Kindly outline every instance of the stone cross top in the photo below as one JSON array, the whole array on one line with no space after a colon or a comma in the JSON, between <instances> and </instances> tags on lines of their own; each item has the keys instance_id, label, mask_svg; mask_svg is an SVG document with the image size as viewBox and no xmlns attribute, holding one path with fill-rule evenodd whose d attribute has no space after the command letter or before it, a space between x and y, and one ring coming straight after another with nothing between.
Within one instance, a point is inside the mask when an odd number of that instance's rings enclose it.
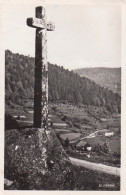
<instances>
[{"instance_id":1,"label":"stone cross top","mask_svg":"<svg viewBox=\"0 0 126 195\"><path fill-rule=\"evenodd\" d=\"M49 22L48 24L46 21L46 14L45 9L41 6L37 7L36 8L36 13L35 11L36 17L37 18L28 18L27 20L27 24L28 26L36 28L36 34L35 53L35 76L34 95L34 127L47 129L48 125L48 71L47 52L47 31L53 31L55 27L53 23Z\"/></svg>"}]
</instances>

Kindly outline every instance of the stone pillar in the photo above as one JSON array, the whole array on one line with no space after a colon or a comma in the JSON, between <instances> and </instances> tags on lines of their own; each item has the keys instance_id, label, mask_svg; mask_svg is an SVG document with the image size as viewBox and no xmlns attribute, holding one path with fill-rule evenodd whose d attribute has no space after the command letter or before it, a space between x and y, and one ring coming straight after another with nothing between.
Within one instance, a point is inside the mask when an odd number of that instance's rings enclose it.
<instances>
[{"instance_id":1,"label":"stone pillar","mask_svg":"<svg viewBox=\"0 0 126 195\"><path fill-rule=\"evenodd\" d=\"M47 31L45 27L45 29L37 28L36 31L36 35L35 54L35 76L34 95L34 127L42 128L47 129L48 123L48 72L47 53ZM36 18L38 18L42 19L43 23L47 24L46 23L46 18L45 9L42 7L37 7L36 10Z\"/></svg>"}]
</instances>

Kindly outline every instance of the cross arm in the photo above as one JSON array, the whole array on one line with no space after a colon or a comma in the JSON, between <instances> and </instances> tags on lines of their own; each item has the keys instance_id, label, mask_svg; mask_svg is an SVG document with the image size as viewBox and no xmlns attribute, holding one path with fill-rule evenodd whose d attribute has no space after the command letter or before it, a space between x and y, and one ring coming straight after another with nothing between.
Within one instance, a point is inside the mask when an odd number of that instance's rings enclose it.
<instances>
[{"instance_id":1,"label":"cross arm","mask_svg":"<svg viewBox=\"0 0 126 195\"><path fill-rule=\"evenodd\" d=\"M48 22L46 26L48 32L49 31L54 31L55 29L55 24L52 22Z\"/></svg>"},{"instance_id":2,"label":"cross arm","mask_svg":"<svg viewBox=\"0 0 126 195\"><path fill-rule=\"evenodd\" d=\"M54 23L50 22L49 22L46 24L42 19L36 18L27 18L27 25L31 27L36 28L45 29L45 27L48 31L52 31L56 28L55 27Z\"/></svg>"},{"instance_id":3,"label":"cross arm","mask_svg":"<svg viewBox=\"0 0 126 195\"><path fill-rule=\"evenodd\" d=\"M44 23L42 19L34 18L27 18L27 25L34 28L39 28L43 29L46 28L46 24Z\"/></svg>"}]
</instances>

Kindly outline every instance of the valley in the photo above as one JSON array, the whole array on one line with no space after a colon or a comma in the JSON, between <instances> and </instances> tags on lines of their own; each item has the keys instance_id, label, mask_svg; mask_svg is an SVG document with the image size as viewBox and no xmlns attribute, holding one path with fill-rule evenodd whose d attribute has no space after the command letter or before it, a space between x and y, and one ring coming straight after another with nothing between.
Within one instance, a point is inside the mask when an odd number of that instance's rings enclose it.
<instances>
[{"instance_id":1,"label":"valley","mask_svg":"<svg viewBox=\"0 0 126 195\"><path fill-rule=\"evenodd\" d=\"M30 143L33 142L38 143L38 140L44 144L45 136L43 131L43 140L42 137L42 131L39 129L37 130L33 128L33 108L34 104L33 100L34 92L34 67L35 59L31 57L18 54L14 54L10 51L6 49L5 56L5 127L6 139L5 139L7 150L4 155L7 155L5 172L6 171L5 177L6 179L8 174L13 181L13 175L10 170L17 171L15 177L19 176L19 181L22 177L23 171L19 172L22 165L19 160L21 152L22 152L23 161L26 166L24 169L28 166L26 162L31 161L31 171L33 167L37 171L38 168L33 159L35 155L39 155L41 153L36 153L37 149L40 149L44 155L47 147L48 155L46 156L50 159L48 163L55 162L55 171L53 172L53 165L48 165L48 167L55 175L51 178L57 178L57 173L67 179L65 175L64 168L66 168L69 173L69 168L73 165L72 169L75 175L75 185L71 186L73 190L120 190L120 179L119 174L115 174L115 169L116 170L120 170L121 152L121 117L120 68L117 72L117 79L114 68L106 73L106 69L98 70L100 76L94 74L94 80L91 72L91 78L82 75L80 76L74 71L70 71L55 64L48 63L49 67L49 78L48 83L49 91L48 98L49 100L48 129L46 133L51 133L50 139L47 139L47 144L45 148L41 145L37 148ZM112 167L114 174L106 171L103 171L99 168L91 169L92 165L100 166L105 168ZM72 159L68 167L66 161L66 167L63 165L65 162L62 153L62 151L68 161ZM63 170L56 169L58 167L63 166ZM15 168L19 162L19 170ZM18 152L20 148L22 148L20 152L15 155L15 152ZM11 158L12 165L8 164ZM29 152L29 144L31 144L30 153ZM37 159L41 160L41 157L36 156ZM94 81L97 76L98 82ZM74 181L69 179L70 183ZM19 139L19 143L15 142ZM24 147L26 153L24 155ZM18 159L17 163L14 162ZM29 175L31 179L31 173ZM29 155L33 153L34 155Z\"/></svg>"},{"instance_id":2,"label":"valley","mask_svg":"<svg viewBox=\"0 0 126 195\"><path fill-rule=\"evenodd\" d=\"M48 122L49 128L53 128L62 145L66 151L69 156L80 159L86 160L91 162L100 163L116 167L120 167L120 155L121 157L120 142L121 138L120 133L120 114L115 114L111 115L107 113L106 116L102 108L97 108L90 106L83 105L79 106L74 106L70 104L57 104L49 103L49 117ZM13 109L9 110L9 112L17 121L20 127L20 128L25 127L33 127L33 110L31 109L20 107L21 108ZM95 112L95 116L92 114L90 114L94 112ZM86 148L87 143L88 147ZM87 148L91 148L88 150Z\"/></svg>"}]
</instances>

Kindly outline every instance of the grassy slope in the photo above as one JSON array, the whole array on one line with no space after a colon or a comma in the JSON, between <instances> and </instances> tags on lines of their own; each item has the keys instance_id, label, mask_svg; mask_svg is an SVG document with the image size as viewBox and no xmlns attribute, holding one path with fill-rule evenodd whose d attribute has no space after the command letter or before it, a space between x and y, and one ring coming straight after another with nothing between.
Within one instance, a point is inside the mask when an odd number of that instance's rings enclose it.
<instances>
[{"instance_id":1,"label":"grassy slope","mask_svg":"<svg viewBox=\"0 0 126 195\"><path fill-rule=\"evenodd\" d=\"M113 190L119 190L120 186L120 178L113 176L112 176L102 173L94 171L80 167L74 166L73 171L74 169L74 174L76 179L75 183L76 183L74 190L101 190L99 191L106 190L110 191ZM24 114L26 113L21 113L21 111L22 110L16 112L26 115ZM98 161L99 159L95 157L94 161L95 160ZM30 116L31 120L32 118L32 113ZM78 159L79 158L81 158L79 153ZM15 114L14 110L13 113L14 114ZM28 116L29 118L29 113ZM78 156L73 156L76 157ZM22 111L23 112L23 108ZM64 106L65 108L65 105ZM107 161L107 158L106 159ZM102 161L103 163L103 160Z\"/></svg>"}]
</instances>

